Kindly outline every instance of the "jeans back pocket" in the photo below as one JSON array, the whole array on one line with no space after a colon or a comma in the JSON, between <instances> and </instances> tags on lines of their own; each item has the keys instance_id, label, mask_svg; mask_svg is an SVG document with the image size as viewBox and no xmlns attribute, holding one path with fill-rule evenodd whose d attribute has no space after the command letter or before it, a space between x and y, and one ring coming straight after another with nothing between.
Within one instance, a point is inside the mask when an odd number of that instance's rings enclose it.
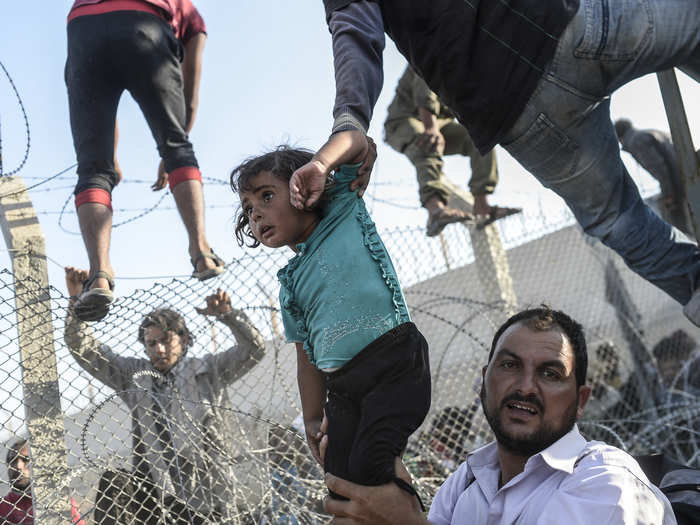
<instances>
[{"instance_id":1,"label":"jeans back pocket","mask_svg":"<svg viewBox=\"0 0 700 525\"><path fill-rule=\"evenodd\" d=\"M580 58L589 58L624 61L634 59L650 38L653 30L651 9L649 5L649 0L581 0L581 11L585 20L584 34L573 54Z\"/></svg>"},{"instance_id":2,"label":"jeans back pocket","mask_svg":"<svg viewBox=\"0 0 700 525\"><path fill-rule=\"evenodd\" d=\"M512 142L501 146L512 156L529 172L548 188L571 177L574 172L577 161L578 145L565 132L557 127L544 113L540 113L535 120L525 132Z\"/></svg>"}]
</instances>

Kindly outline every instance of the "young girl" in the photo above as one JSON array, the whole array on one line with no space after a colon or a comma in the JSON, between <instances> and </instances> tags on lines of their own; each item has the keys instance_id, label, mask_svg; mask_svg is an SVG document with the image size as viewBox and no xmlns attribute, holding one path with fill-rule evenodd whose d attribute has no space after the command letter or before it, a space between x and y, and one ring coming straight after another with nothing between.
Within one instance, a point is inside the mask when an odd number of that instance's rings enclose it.
<instances>
[{"instance_id":1,"label":"young girl","mask_svg":"<svg viewBox=\"0 0 700 525\"><path fill-rule=\"evenodd\" d=\"M411 321L394 267L362 200L349 186L357 177L360 164L345 164L329 176L324 194L316 210L300 210L290 204L289 182L293 172L313 159L310 152L283 146L261 156L248 159L231 173L231 186L240 197L241 205L235 232L241 246L248 240L250 246L289 247L297 254L277 274L281 285L280 303L287 340L297 343L298 379L307 440L316 459L321 463L318 446L325 402L328 442L323 466L327 472L360 484L377 485L393 481L415 495L413 489L395 476L395 458L401 455L409 437L422 423L429 409L431 389L427 342ZM352 161L364 158L368 145L363 148Z\"/></svg>"}]
</instances>

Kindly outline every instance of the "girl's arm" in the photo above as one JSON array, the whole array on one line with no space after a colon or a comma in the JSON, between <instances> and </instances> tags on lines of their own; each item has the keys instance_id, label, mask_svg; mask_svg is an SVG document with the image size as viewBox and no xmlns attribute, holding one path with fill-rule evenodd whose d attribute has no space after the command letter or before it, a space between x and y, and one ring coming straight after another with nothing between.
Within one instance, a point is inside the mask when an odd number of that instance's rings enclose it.
<instances>
[{"instance_id":1,"label":"girl's arm","mask_svg":"<svg viewBox=\"0 0 700 525\"><path fill-rule=\"evenodd\" d=\"M303 343L297 342L297 377L300 394L307 441L314 457L321 466L323 466L319 450L319 444L323 435L320 429L323 416L323 409L326 399L326 390L324 377L321 371L311 364L303 347Z\"/></svg>"}]
</instances>

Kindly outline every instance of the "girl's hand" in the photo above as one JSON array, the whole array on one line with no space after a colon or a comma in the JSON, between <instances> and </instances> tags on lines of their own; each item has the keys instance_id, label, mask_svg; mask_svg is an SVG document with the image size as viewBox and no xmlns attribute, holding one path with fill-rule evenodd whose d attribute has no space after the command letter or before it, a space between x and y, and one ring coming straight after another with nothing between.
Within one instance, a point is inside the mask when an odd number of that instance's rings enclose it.
<instances>
[{"instance_id":1,"label":"girl's hand","mask_svg":"<svg viewBox=\"0 0 700 525\"><path fill-rule=\"evenodd\" d=\"M305 421L305 430L307 442L313 456L322 468L323 466L323 460L320 451L320 444L325 435L325 433L321 430L322 426L322 419L315 419L310 421ZM324 448L324 454L325 452L325 446Z\"/></svg>"},{"instance_id":2,"label":"girl's hand","mask_svg":"<svg viewBox=\"0 0 700 525\"><path fill-rule=\"evenodd\" d=\"M221 289L218 289L216 294L212 294L206 298L206 307L202 308L194 307L199 314L205 315L218 316L223 315L232 311L231 303L229 295Z\"/></svg>"}]
</instances>

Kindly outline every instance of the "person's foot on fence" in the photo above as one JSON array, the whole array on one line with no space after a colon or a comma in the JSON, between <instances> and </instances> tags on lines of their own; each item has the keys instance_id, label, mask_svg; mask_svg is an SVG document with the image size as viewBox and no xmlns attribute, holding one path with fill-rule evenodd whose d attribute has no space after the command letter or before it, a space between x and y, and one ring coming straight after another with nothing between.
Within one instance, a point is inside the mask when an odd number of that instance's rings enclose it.
<instances>
[{"instance_id":1,"label":"person's foot on fence","mask_svg":"<svg viewBox=\"0 0 700 525\"><path fill-rule=\"evenodd\" d=\"M66 282L74 314L80 321L97 321L103 319L109 311L110 306L114 299L114 281L108 273L103 271L98 271L90 278L87 271L66 266Z\"/></svg>"},{"instance_id":2,"label":"person's foot on fence","mask_svg":"<svg viewBox=\"0 0 700 525\"><path fill-rule=\"evenodd\" d=\"M225 270L226 266L224 261L216 255L212 249L207 252L200 252L197 256L192 258L191 261L194 270L191 277L204 281L222 274Z\"/></svg>"},{"instance_id":3,"label":"person's foot on fence","mask_svg":"<svg viewBox=\"0 0 700 525\"><path fill-rule=\"evenodd\" d=\"M517 208L503 207L494 205L490 207L488 215L484 216L476 216L476 229L482 229L500 219L522 212L522 208Z\"/></svg>"},{"instance_id":4,"label":"person's foot on fence","mask_svg":"<svg viewBox=\"0 0 700 525\"><path fill-rule=\"evenodd\" d=\"M476 228L481 229L494 222L505 217L522 212L522 208L514 208L495 206L489 205L487 194L475 194L474 197L473 213L476 221Z\"/></svg>"},{"instance_id":5,"label":"person's foot on fence","mask_svg":"<svg viewBox=\"0 0 700 525\"><path fill-rule=\"evenodd\" d=\"M473 215L454 208L449 207L437 197L432 197L424 206L428 211L429 215L426 227L426 235L430 237L436 236L441 233L445 226L452 223L469 221L473 220Z\"/></svg>"}]
</instances>

